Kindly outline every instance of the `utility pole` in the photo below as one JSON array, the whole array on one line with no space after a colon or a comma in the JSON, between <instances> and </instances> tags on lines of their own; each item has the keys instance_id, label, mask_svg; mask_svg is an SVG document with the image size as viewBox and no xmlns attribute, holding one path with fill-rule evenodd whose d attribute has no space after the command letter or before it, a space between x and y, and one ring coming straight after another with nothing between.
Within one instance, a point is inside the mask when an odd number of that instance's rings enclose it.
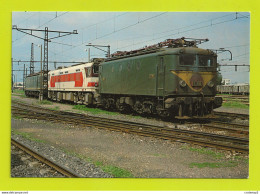
<instances>
[{"instance_id":1,"label":"utility pole","mask_svg":"<svg viewBox=\"0 0 260 194\"><path fill-rule=\"evenodd\" d=\"M30 68L30 74L34 74L34 45L32 42L31 47L31 55Z\"/></svg>"},{"instance_id":2,"label":"utility pole","mask_svg":"<svg viewBox=\"0 0 260 194\"><path fill-rule=\"evenodd\" d=\"M40 47L41 52L40 50L41 54L41 68L40 72L41 76L41 81L40 79L41 83L40 91L39 100L42 101L43 99L43 86L42 88L43 84L43 78L42 63L42 45L38 45L38 47Z\"/></svg>"},{"instance_id":3,"label":"utility pole","mask_svg":"<svg viewBox=\"0 0 260 194\"><path fill-rule=\"evenodd\" d=\"M11 83L12 81L11 86L11 90L13 94L13 81L14 83L13 76L13 57L12 59L12 78L10 79L12 79Z\"/></svg>"},{"instance_id":4,"label":"utility pole","mask_svg":"<svg viewBox=\"0 0 260 194\"><path fill-rule=\"evenodd\" d=\"M14 79L13 77L14 80L13 85L13 89L14 91L15 81L15 74L13 75Z\"/></svg>"},{"instance_id":5,"label":"utility pole","mask_svg":"<svg viewBox=\"0 0 260 194\"><path fill-rule=\"evenodd\" d=\"M90 48L88 48L88 62L90 62Z\"/></svg>"},{"instance_id":6,"label":"utility pole","mask_svg":"<svg viewBox=\"0 0 260 194\"><path fill-rule=\"evenodd\" d=\"M47 98L48 94L48 56L48 43L53 39L62 37L73 34L78 34L77 31L78 30L73 30L73 32L58 31L50 30L46 26L44 30L36 29L31 29L19 28L15 25L13 25L12 29L15 30L19 31L26 34L33 36L40 39L44 40L44 45L43 70L43 97L46 98ZM33 32L44 32L44 37L38 36L40 35L33 34ZM49 37L49 34L58 34L55 36Z\"/></svg>"},{"instance_id":7,"label":"utility pole","mask_svg":"<svg viewBox=\"0 0 260 194\"><path fill-rule=\"evenodd\" d=\"M24 64L23 77L23 90L24 92L25 80L25 64Z\"/></svg>"}]
</instances>

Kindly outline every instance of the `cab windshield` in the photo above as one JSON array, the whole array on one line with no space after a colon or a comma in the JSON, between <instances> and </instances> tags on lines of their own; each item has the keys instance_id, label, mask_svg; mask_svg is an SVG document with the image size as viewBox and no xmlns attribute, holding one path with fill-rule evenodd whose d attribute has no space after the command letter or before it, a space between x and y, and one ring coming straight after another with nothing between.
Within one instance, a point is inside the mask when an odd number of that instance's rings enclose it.
<instances>
[{"instance_id":1,"label":"cab windshield","mask_svg":"<svg viewBox=\"0 0 260 194\"><path fill-rule=\"evenodd\" d=\"M203 55L187 54L181 54L183 55L179 55L179 65L182 66L192 66L209 67L213 67L216 61L214 57L209 55Z\"/></svg>"},{"instance_id":2,"label":"cab windshield","mask_svg":"<svg viewBox=\"0 0 260 194\"><path fill-rule=\"evenodd\" d=\"M214 62L213 58L212 56L204 55L198 55L198 66L211 67L213 66Z\"/></svg>"}]
</instances>

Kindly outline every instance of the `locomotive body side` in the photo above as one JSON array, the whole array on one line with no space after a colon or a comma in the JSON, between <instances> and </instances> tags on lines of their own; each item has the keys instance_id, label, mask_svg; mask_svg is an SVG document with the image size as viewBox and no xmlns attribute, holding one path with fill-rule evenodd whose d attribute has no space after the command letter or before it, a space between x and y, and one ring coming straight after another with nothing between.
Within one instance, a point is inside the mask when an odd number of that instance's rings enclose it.
<instances>
[{"instance_id":1,"label":"locomotive body side","mask_svg":"<svg viewBox=\"0 0 260 194\"><path fill-rule=\"evenodd\" d=\"M211 113L213 109L221 105L222 99L215 98L216 92L217 66L216 61L216 54L211 51L192 47L192 48L180 47L182 48L172 48L162 49L158 52L136 56L121 58L123 59L116 59L101 63L100 74L100 85L99 90L103 106L107 108L115 107L120 110L132 109L139 113L153 113L162 115L184 116L199 116Z\"/></svg>"},{"instance_id":2,"label":"locomotive body side","mask_svg":"<svg viewBox=\"0 0 260 194\"><path fill-rule=\"evenodd\" d=\"M107 62L101 64L100 73L100 79L102 80L102 84L100 86L100 93L104 94L125 95L143 95L156 96L156 82L157 64L156 60L157 56L151 53L150 55L134 57L132 58L128 58Z\"/></svg>"},{"instance_id":3,"label":"locomotive body side","mask_svg":"<svg viewBox=\"0 0 260 194\"><path fill-rule=\"evenodd\" d=\"M86 64L75 65L70 67L54 70L49 72L48 77L48 98L59 101L72 101L75 103L80 103L88 105L96 104L94 98L98 85L98 66L93 63L84 63Z\"/></svg>"},{"instance_id":4,"label":"locomotive body side","mask_svg":"<svg viewBox=\"0 0 260 194\"><path fill-rule=\"evenodd\" d=\"M42 88L43 88L42 83L42 75L40 71L39 73L37 73L30 75L25 78L25 83L24 88L26 97L27 96L38 97Z\"/></svg>"}]
</instances>

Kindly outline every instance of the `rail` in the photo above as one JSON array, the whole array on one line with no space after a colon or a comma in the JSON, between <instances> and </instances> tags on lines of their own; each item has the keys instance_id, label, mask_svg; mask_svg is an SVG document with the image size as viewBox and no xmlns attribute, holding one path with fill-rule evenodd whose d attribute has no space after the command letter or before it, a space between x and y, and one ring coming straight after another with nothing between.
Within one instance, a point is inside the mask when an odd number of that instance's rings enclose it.
<instances>
[{"instance_id":1,"label":"rail","mask_svg":"<svg viewBox=\"0 0 260 194\"><path fill-rule=\"evenodd\" d=\"M67 177L74 178L78 178L83 177L76 173L64 167L49 159L39 153L31 148L30 148L17 140L11 138L11 144L12 144L37 159L43 163L49 166Z\"/></svg>"},{"instance_id":2,"label":"rail","mask_svg":"<svg viewBox=\"0 0 260 194\"><path fill-rule=\"evenodd\" d=\"M124 132L128 133L132 133L144 136L156 137L161 139L165 139L184 142L205 146L219 148L227 150L234 150L240 152L248 152L248 146L249 140L246 138L240 138L231 136L227 136L209 133L205 133L196 131L185 130L176 128L172 128L136 123L134 122L117 120L104 118L89 116L81 114L47 109L26 104L26 105L21 103L19 104L12 103L12 114L17 115L24 118L44 120L55 122L78 125L86 127L96 127L100 129L104 129Z\"/></svg>"}]
</instances>

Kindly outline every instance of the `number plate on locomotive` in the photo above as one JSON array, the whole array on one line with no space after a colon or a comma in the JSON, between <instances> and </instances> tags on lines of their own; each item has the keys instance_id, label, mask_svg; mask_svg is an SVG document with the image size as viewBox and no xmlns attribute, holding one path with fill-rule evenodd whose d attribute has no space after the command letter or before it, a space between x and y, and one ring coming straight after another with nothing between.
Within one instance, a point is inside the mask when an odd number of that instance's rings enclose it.
<instances>
[{"instance_id":1,"label":"number plate on locomotive","mask_svg":"<svg viewBox=\"0 0 260 194\"><path fill-rule=\"evenodd\" d=\"M192 84L192 86L198 87L202 86L202 81L193 81Z\"/></svg>"}]
</instances>

